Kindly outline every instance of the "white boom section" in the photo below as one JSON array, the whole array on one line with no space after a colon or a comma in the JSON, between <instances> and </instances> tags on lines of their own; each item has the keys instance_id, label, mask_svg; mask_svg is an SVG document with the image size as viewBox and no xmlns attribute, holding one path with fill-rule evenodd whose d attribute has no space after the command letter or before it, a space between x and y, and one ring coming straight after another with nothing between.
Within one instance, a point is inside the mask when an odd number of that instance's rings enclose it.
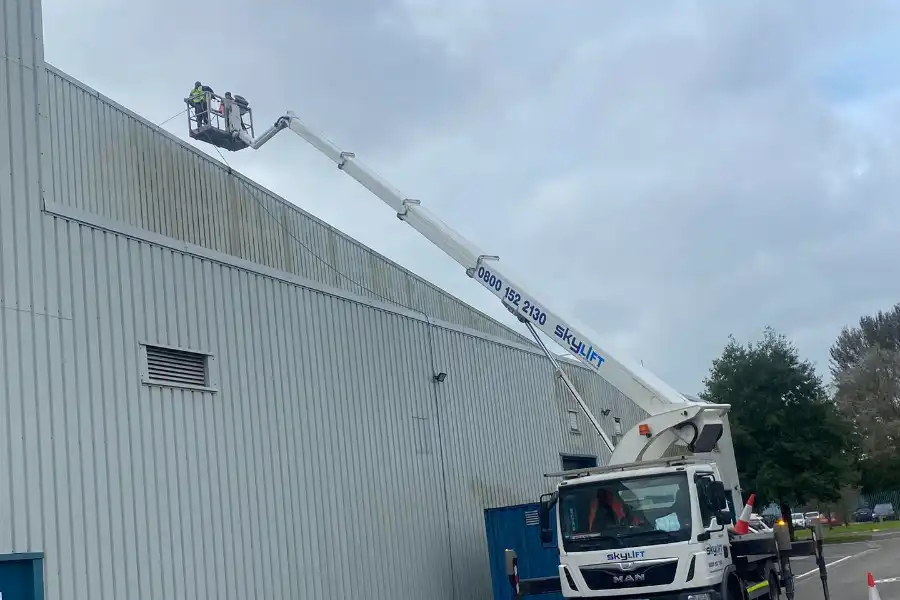
<instances>
[{"instance_id":1,"label":"white boom section","mask_svg":"<svg viewBox=\"0 0 900 600\"><path fill-rule=\"evenodd\" d=\"M503 272L498 256L486 254L420 204L419 200L408 198L356 161L353 153L343 151L299 121L290 111L271 129L255 139L244 139L254 150L270 139L281 129L288 127L337 164L339 168L355 179L394 210L398 217L416 230L466 269L466 273L499 299L518 316L522 317L596 372L651 415L671 409L673 404L690 403L684 396L636 364L628 364L621 358L613 358L599 345L551 310L546 304Z\"/></svg>"},{"instance_id":2,"label":"white boom section","mask_svg":"<svg viewBox=\"0 0 900 600\"><path fill-rule=\"evenodd\" d=\"M298 120L291 111L276 121L275 125L255 139L243 131L234 131L250 148L258 149L283 129L288 128L336 163L338 167L392 208L400 219L412 227L463 267L468 275L493 294L534 333L535 328L541 331L620 391L650 415L647 422L655 432L651 439L638 433L636 427L627 433L616 448L595 417L539 337L534 337L554 363L558 373L613 454L610 465L659 458L677 437L690 443L704 424L720 424L730 406L692 402L639 365L612 356L573 325L556 314L541 300L504 272L498 257L485 253L421 205L421 201L406 197L356 160L354 154L342 150ZM737 471L730 442L722 475L727 485L737 487Z\"/></svg>"}]
</instances>

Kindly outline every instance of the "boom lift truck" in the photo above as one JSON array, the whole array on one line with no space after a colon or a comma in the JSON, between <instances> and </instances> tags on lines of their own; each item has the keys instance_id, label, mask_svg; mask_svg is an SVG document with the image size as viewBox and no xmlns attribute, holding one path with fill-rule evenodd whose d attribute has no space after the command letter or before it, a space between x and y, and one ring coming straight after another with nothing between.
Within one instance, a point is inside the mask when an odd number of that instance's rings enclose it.
<instances>
[{"instance_id":1,"label":"boom lift truck","mask_svg":"<svg viewBox=\"0 0 900 600\"><path fill-rule=\"evenodd\" d=\"M354 153L343 151L288 112L255 138L251 108L242 97L238 103L227 97L206 98L218 104L217 117L198 126L188 110L190 137L230 151L260 148L281 131L288 128L336 163L338 167L392 208L398 217L464 267L466 274L492 293L527 328L612 455L607 466L545 475L559 480L554 492L541 497L541 538L548 543L556 530L559 555L558 576L519 581L515 552L506 550L507 573L516 597L557 591L567 598L598 598L676 600L736 600L768 596L776 599L783 589L789 599L794 596L789 557L821 553L821 542L791 542L786 528L739 536L730 527L743 504L727 416L730 405L691 401L649 373L645 368L609 354L503 271L498 257L484 253L422 206L419 200L407 198L355 160ZM649 416L613 443L539 334L539 330L640 406ZM686 445L692 456L665 458L667 451L676 442ZM820 561L822 576L825 583L824 561Z\"/></svg>"}]
</instances>

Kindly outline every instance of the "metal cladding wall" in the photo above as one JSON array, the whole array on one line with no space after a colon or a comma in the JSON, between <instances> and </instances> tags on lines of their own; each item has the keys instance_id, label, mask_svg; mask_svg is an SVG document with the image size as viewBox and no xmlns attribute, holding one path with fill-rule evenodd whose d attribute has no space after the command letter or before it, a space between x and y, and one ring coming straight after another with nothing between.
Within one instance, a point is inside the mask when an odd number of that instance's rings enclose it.
<instances>
[{"instance_id":1,"label":"metal cladding wall","mask_svg":"<svg viewBox=\"0 0 900 600\"><path fill-rule=\"evenodd\" d=\"M51 137L49 152L52 176L47 184L54 189L57 202L151 231L275 268L363 296L424 312L431 317L515 341L528 339L478 311L244 177L229 170L181 140L49 65L45 71L49 95L48 113Z\"/></svg>"},{"instance_id":2,"label":"metal cladding wall","mask_svg":"<svg viewBox=\"0 0 900 600\"><path fill-rule=\"evenodd\" d=\"M148 186L125 164L107 178L95 176L111 158L92 136L62 135L48 113L61 110L43 65L39 0L0 0L0 178L0 552L44 552L47 598L344 598L362 595L373 600L487 600L490 596L483 509L533 500L550 485L540 473L559 468L559 452L599 453L595 435L568 433L567 397L553 380L550 366L535 350L325 286L270 268L185 242L183 231L150 232L122 224L123 215L137 215L138 199L107 219L92 213ZM141 342L211 352L215 393L142 384ZM629 426L641 416L632 404L582 367L569 366L570 373L594 407L607 406ZM254 249L245 237L214 233L239 221L235 212L214 215L205 237ZM149 130L140 147L157 147L160 161L183 150ZM86 111L78 127L102 131L114 121ZM203 177L220 177L192 157ZM431 381L435 370L449 374L444 384Z\"/></svg>"},{"instance_id":3,"label":"metal cladding wall","mask_svg":"<svg viewBox=\"0 0 900 600\"><path fill-rule=\"evenodd\" d=\"M46 552L48 598L264 598L348 597L365 588L370 598L446 598L448 573L434 573L436 565L448 564L447 525L431 508L443 506L441 472L436 446L431 369L422 347L427 325L403 316L62 219L45 217L57 248L71 269L43 273L59 297L61 319L8 310L0 334L8 343L0 368L7 393L2 394L10 445L0 450L0 473L8 504L0 522L0 552L38 550ZM211 352L216 394L141 384L140 342ZM407 569L430 576L406 578Z\"/></svg>"},{"instance_id":4,"label":"metal cladding wall","mask_svg":"<svg viewBox=\"0 0 900 600\"><path fill-rule=\"evenodd\" d=\"M596 453L596 438L569 434L561 395L552 389L550 365L537 354L380 308L61 218L44 215L45 235L63 262L40 274L56 302L33 312L6 310L0 335L7 343L0 364L4 422L11 443L0 446L0 476L6 496L0 519L0 552L41 550L47 554L47 598L353 597L362 588L372 600L490 599L490 585L482 510L534 498L549 486L540 473L559 468L559 452ZM218 393L208 393L142 385L139 345L142 341L212 352ZM433 371L449 373L443 385L432 382ZM594 401L606 391L594 389L586 394Z\"/></svg>"}]
</instances>

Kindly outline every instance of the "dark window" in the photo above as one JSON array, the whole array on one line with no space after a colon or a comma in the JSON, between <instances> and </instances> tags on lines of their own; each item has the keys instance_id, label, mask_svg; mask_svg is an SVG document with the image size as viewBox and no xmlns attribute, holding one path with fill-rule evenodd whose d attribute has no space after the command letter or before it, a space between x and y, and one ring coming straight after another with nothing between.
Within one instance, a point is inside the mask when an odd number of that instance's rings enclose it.
<instances>
[{"instance_id":1,"label":"dark window","mask_svg":"<svg viewBox=\"0 0 900 600\"><path fill-rule=\"evenodd\" d=\"M562 469L565 471L571 470L592 468L598 466L598 461L596 456L575 455L570 455L562 454L561 457Z\"/></svg>"},{"instance_id":2,"label":"dark window","mask_svg":"<svg viewBox=\"0 0 900 600\"><path fill-rule=\"evenodd\" d=\"M711 485L713 480L707 477L699 477L696 482L697 486L698 500L703 527L707 528L711 526L712 519L715 517L717 501L713 494Z\"/></svg>"}]
</instances>

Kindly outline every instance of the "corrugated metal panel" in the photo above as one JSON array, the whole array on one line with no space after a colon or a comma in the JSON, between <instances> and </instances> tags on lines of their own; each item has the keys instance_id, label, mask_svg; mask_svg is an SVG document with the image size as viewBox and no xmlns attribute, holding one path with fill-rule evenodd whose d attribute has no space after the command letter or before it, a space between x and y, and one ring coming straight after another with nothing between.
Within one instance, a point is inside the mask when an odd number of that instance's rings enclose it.
<instances>
[{"instance_id":1,"label":"corrugated metal panel","mask_svg":"<svg viewBox=\"0 0 900 600\"><path fill-rule=\"evenodd\" d=\"M51 273L71 310L71 319L52 319L18 311L4 311L0 334L7 342L0 363L6 432L17 432L3 448L2 481L10 504L0 531L0 551L42 549L48 556L48 598L262 597L352 597L364 588L372 599L450 598L447 519L433 518L444 505L429 356L422 351L428 325L412 319L58 219L44 217L71 268L69 275ZM211 352L216 360L217 395L140 383L142 342Z\"/></svg>"},{"instance_id":2,"label":"corrugated metal panel","mask_svg":"<svg viewBox=\"0 0 900 600\"><path fill-rule=\"evenodd\" d=\"M550 363L541 355L439 327L435 333L436 367L449 375L439 389L438 405L447 472L448 506L451 522L451 548L457 597L475 600L490 600L489 560L486 552L483 510L532 502L542 493L552 490L553 482L543 477L544 473L560 470L560 453L597 455L603 464L610 456L596 434L584 427L581 434L569 433L568 408L577 406L560 383L556 383ZM626 431L642 417L641 411L617 390L582 367L566 365L566 369L603 426L612 432L612 418L620 416ZM608 416L600 417L602 407L611 409Z\"/></svg>"},{"instance_id":3,"label":"corrugated metal panel","mask_svg":"<svg viewBox=\"0 0 900 600\"><path fill-rule=\"evenodd\" d=\"M42 549L48 553L48 598L62 598L64 588L81 597L224 597L228 592L269 598L351 596L363 586L374 600L491 598L482 509L534 498L548 486L541 473L559 467L559 452L593 453L599 450L595 435L569 436L564 407L546 361L539 355L374 308L56 218L44 217L47 233L68 263L60 270L44 274L60 292L68 318L43 318L21 311L6 311L0 336L9 342L0 370L12 394L0 392L13 424L26 424L5 463L26 485L11 485L10 528L0 530L0 551ZM141 342L213 353L218 395L140 384ZM444 384L431 383L433 368L450 374ZM599 407L598 387L584 392Z\"/></svg>"},{"instance_id":4,"label":"corrugated metal panel","mask_svg":"<svg viewBox=\"0 0 900 600\"><path fill-rule=\"evenodd\" d=\"M474 309L240 175L230 174L226 168L174 137L50 66L47 72L51 140L52 188L65 194L54 194L59 202L138 227L275 268L374 299L383 300L423 312L432 317L514 341L530 343L527 338Z\"/></svg>"},{"instance_id":5,"label":"corrugated metal panel","mask_svg":"<svg viewBox=\"0 0 900 600\"><path fill-rule=\"evenodd\" d=\"M58 279L48 280L44 273L60 271L55 258L44 256L44 240L39 212L42 192L41 153L46 127L41 124L40 106L45 106L43 96L43 49L40 4L21 0L0 2L0 110L0 383L0 552L41 550L49 524L43 515L55 515L57 499L53 493L53 458L45 442L51 434L48 424L52 411L60 409L62 397L51 398L48 393L47 365L49 360L62 364L52 346L60 341L57 332L66 326L67 308L59 294ZM58 562L47 561L49 571L58 567Z\"/></svg>"}]
</instances>

